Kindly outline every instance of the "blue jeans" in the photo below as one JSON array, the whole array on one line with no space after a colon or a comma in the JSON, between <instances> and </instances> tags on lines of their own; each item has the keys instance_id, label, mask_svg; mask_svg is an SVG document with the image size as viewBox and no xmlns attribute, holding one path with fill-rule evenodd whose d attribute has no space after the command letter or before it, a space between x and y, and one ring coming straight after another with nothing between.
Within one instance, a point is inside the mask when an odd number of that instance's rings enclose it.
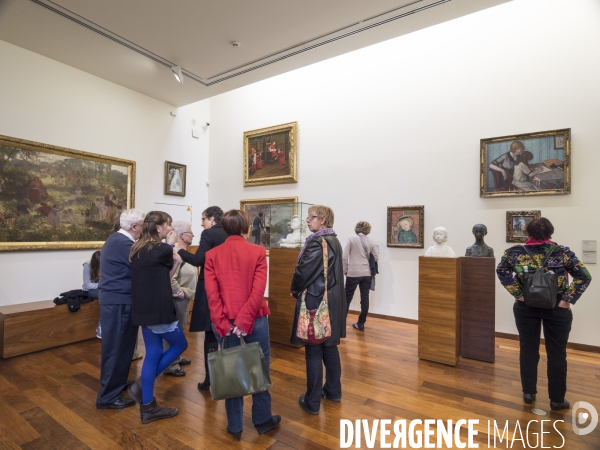
<instances>
[{"instance_id":1,"label":"blue jeans","mask_svg":"<svg viewBox=\"0 0 600 450\"><path fill-rule=\"evenodd\" d=\"M270 346L269 327L267 316L263 316L255 319L252 333L244 337L246 343L258 342L262 349L268 371L270 366ZM263 392L252 395L252 421L255 426L260 425L270 420L272 416L271 403L271 397L268 390ZM235 433L242 431L243 427L243 411L244 397L238 397L225 400L225 405L228 422L228 430ZM240 345L240 340L233 334L228 337L228 347L234 347ZM215 334L222 349L223 338L219 336L215 329Z\"/></svg>"}]
</instances>

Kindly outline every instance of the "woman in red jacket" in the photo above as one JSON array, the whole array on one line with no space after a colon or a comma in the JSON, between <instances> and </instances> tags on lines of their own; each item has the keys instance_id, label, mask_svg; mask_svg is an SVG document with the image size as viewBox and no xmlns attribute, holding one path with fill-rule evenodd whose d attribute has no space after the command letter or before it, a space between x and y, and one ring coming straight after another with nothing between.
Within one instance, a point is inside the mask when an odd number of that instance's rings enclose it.
<instances>
[{"instance_id":1,"label":"woman in red jacket","mask_svg":"<svg viewBox=\"0 0 600 450\"><path fill-rule=\"evenodd\" d=\"M213 328L221 347L224 336L228 339L227 346L232 347L240 345L239 337L243 336L246 343L258 342L262 348L268 371L270 362L270 342L267 315L271 313L264 299L267 276L266 252L264 248L246 241L251 223L247 212L239 210L231 210L223 215L221 222L222 227L229 237L223 244L207 252L204 269L205 285ZM279 415L273 416L271 410L271 397L268 391L253 394L252 422L260 435L278 426L281 420ZM239 442L243 428L243 396L225 400L225 404L228 421L227 431Z\"/></svg>"}]
</instances>

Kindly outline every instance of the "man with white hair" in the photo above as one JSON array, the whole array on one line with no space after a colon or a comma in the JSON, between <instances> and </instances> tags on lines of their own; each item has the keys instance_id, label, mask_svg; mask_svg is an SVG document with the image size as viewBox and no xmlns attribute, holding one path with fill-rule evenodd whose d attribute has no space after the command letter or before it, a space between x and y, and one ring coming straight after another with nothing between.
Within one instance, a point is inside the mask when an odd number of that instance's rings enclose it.
<instances>
[{"instance_id":1,"label":"man with white hair","mask_svg":"<svg viewBox=\"0 0 600 450\"><path fill-rule=\"evenodd\" d=\"M171 281L172 294L179 326L182 331L186 329L190 306L190 302L195 296L198 274L196 268L190 264L182 262L175 272ZM187 246L191 245L194 237L191 227L191 223L187 221L176 221L171 224L177 237L176 248L186 250ZM185 376L186 372L180 366L191 364L191 360L183 358L181 356L171 364L163 373L167 375L178 377ZM163 344L168 350L168 343L163 340Z\"/></svg>"},{"instance_id":2,"label":"man with white hair","mask_svg":"<svg viewBox=\"0 0 600 450\"><path fill-rule=\"evenodd\" d=\"M142 210L128 209L123 212L120 217L120 229L108 237L102 249L100 264L101 275L99 283L99 296L102 330L102 347L100 380L101 386L97 396L96 407L100 409L120 409L135 405L135 401L122 395L124 389L126 385L138 332L138 327L133 325L131 314L131 271L129 258L130 250L133 244L140 237L145 214Z\"/></svg>"}]
</instances>

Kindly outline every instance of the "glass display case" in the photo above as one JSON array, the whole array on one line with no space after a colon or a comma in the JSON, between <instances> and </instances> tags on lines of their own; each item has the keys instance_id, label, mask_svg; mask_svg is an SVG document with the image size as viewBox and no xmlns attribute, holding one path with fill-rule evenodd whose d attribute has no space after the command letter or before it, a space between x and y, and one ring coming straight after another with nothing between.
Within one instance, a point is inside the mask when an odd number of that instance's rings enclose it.
<instances>
[{"instance_id":1,"label":"glass display case","mask_svg":"<svg viewBox=\"0 0 600 450\"><path fill-rule=\"evenodd\" d=\"M313 204L298 202L295 203L245 204L245 210L250 215L251 225L248 241L255 244L263 246L268 250L278 248L294 248L298 249L302 248L307 237L311 233L308 229L306 221L309 209Z\"/></svg>"}]
</instances>

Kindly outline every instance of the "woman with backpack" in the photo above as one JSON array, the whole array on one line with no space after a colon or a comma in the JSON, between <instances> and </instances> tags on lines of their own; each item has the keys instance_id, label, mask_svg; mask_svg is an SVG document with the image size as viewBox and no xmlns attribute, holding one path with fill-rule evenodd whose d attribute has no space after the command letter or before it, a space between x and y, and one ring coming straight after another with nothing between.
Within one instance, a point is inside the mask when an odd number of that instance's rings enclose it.
<instances>
[{"instance_id":1,"label":"woman with backpack","mask_svg":"<svg viewBox=\"0 0 600 450\"><path fill-rule=\"evenodd\" d=\"M547 218L539 218L529 222L526 230L529 238L525 245L516 245L506 250L497 267L497 274L501 283L515 299L513 309L520 342L520 369L523 397L526 404L531 404L536 396L537 368L540 357L539 352L541 326L543 326L548 363L548 387L551 409L555 411L570 408L570 403L565 399L567 370L566 350L573 317L571 308L587 288L591 280L589 272L570 249L550 240L555 229ZM572 283L568 282L569 274L573 279Z\"/></svg>"}]
</instances>

